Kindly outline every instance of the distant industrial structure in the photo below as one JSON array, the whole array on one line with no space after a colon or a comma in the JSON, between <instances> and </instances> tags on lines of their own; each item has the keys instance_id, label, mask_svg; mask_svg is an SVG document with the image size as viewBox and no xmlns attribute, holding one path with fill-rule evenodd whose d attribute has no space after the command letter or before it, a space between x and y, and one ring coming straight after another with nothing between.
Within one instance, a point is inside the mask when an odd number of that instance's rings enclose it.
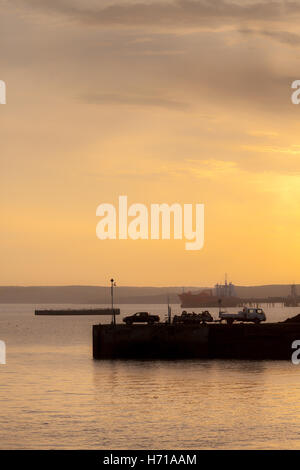
<instances>
[{"instance_id":1,"label":"distant industrial structure","mask_svg":"<svg viewBox=\"0 0 300 470\"><path fill-rule=\"evenodd\" d=\"M180 299L182 308L199 307L217 307L221 305L224 307L235 307L241 304L241 299L236 296L235 287L232 282L227 283L227 275L225 275L225 280L224 284L217 283L213 289L207 289L198 293L186 292L178 295Z\"/></svg>"},{"instance_id":2,"label":"distant industrial structure","mask_svg":"<svg viewBox=\"0 0 300 470\"><path fill-rule=\"evenodd\" d=\"M214 295L221 298L224 297L236 297L235 287L233 283L231 282L227 283L227 278L225 278L225 282L226 283L222 284L217 283L214 287Z\"/></svg>"},{"instance_id":3,"label":"distant industrial structure","mask_svg":"<svg viewBox=\"0 0 300 470\"><path fill-rule=\"evenodd\" d=\"M248 305L272 304L279 303L287 307L296 307L300 306L300 297L297 293L296 285L292 284L290 287L290 294L287 296L278 296L258 297L254 296L250 297L237 297L235 284L227 281L227 277L226 274L224 284L218 283L211 289L205 289L199 292L193 292L189 291L178 294L181 302L181 307L184 308L220 307L234 307Z\"/></svg>"},{"instance_id":4,"label":"distant industrial structure","mask_svg":"<svg viewBox=\"0 0 300 470\"><path fill-rule=\"evenodd\" d=\"M290 307L298 307L300 302L300 298L297 294L296 284L292 284L290 287L290 295L285 299L284 304L285 306Z\"/></svg>"}]
</instances>

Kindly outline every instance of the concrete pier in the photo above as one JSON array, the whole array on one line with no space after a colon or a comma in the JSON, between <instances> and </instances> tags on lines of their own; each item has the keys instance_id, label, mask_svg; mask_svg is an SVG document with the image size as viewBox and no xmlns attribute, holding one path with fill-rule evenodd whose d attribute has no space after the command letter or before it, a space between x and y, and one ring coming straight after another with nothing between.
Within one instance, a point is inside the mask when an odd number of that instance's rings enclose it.
<instances>
[{"instance_id":1,"label":"concrete pier","mask_svg":"<svg viewBox=\"0 0 300 470\"><path fill-rule=\"evenodd\" d=\"M247 359L279 359L290 360L294 350L291 346L294 340L300 340L300 323L269 323L257 325L253 324L235 324L231 326L224 324L207 324L194 325L172 325L166 324L144 325L93 325L93 358L98 359L131 358L140 359L147 358L151 359L216 358Z\"/></svg>"},{"instance_id":2,"label":"concrete pier","mask_svg":"<svg viewBox=\"0 0 300 470\"><path fill-rule=\"evenodd\" d=\"M120 309L116 309L106 308L97 309L93 308L94 309L67 309L61 310L55 309L45 310L35 310L35 315L40 316L83 316L98 315L96 316L103 315L105 316L110 315L120 315Z\"/></svg>"}]
</instances>

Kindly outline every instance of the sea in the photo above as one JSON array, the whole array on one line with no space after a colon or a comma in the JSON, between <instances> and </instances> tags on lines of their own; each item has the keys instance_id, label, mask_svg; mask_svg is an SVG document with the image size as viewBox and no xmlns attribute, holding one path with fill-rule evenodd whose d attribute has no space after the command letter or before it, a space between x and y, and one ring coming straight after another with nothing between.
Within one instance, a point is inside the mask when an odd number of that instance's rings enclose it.
<instances>
[{"instance_id":1,"label":"sea","mask_svg":"<svg viewBox=\"0 0 300 470\"><path fill-rule=\"evenodd\" d=\"M33 315L36 308L77 308L100 307L85 305L44 305L0 304L0 340L6 343L6 364L0 364L0 449L163 449L300 449L300 367L287 361L203 360L92 360L92 324L110 322L110 317L40 317ZM146 310L159 315L163 321L167 313L167 305L120 305L121 314L117 319L120 323L124 315ZM268 321L281 321L300 312L300 308L285 308L281 305L265 306ZM173 314L180 313L180 305L172 305ZM217 319L217 310L212 309L213 316Z\"/></svg>"}]
</instances>

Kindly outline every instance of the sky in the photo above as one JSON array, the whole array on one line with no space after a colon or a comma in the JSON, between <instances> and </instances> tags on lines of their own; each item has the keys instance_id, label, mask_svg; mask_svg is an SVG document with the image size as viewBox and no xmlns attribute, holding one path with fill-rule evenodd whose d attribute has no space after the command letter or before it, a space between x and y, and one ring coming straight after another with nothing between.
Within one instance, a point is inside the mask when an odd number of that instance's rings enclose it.
<instances>
[{"instance_id":1,"label":"sky","mask_svg":"<svg viewBox=\"0 0 300 470\"><path fill-rule=\"evenodd\" d=\"M291 83L300 78L299 62L300 56L300 1L188 0L0 0L0 79L6 82L8 104L0 106L0 196L1 226L0 239L0 285L26 285L107 284L112 276L122 285L158 286L211 285L222 280L226 271L230 280L238 285L300 282L299 260L300 250L300 163L300 107L291 103ZM205 237L203 250L186 252L183 240L99 240L96 236L96 207L102 203L118 204L118 195L127 195L129 203L142 203L148 206L155 203L205 204Z\"/></svg>"}]
</instances>

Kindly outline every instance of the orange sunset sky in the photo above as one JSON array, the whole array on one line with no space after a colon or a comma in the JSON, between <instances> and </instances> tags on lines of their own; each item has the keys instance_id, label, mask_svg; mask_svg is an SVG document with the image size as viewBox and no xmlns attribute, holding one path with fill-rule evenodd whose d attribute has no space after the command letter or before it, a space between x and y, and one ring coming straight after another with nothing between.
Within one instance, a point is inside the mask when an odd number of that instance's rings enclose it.
<instances>
[{"instance_id":1,"label":"orange sunset sky","mask_svg":"<svg viewBox=\"0 0 300 470\"><path fill-rule=\"evenodd\" d=\"M291 103L291 82L300 78L300 1L192 0L2 0L0 26L0 77L7 85L7 104L0 106L1 134L0 146L1 262L0 285L106 284L113 275L120 285L212 285L223 278L224 272L236 285L300 282L299 258L300 252L300 107ZM128 195L128 203L205 203L205 242L202 251L185 251L183 241L119 240L100 241L96 236L96 207L105 201L117 205L118 195Z\"/></svg>"}]
</instances>

